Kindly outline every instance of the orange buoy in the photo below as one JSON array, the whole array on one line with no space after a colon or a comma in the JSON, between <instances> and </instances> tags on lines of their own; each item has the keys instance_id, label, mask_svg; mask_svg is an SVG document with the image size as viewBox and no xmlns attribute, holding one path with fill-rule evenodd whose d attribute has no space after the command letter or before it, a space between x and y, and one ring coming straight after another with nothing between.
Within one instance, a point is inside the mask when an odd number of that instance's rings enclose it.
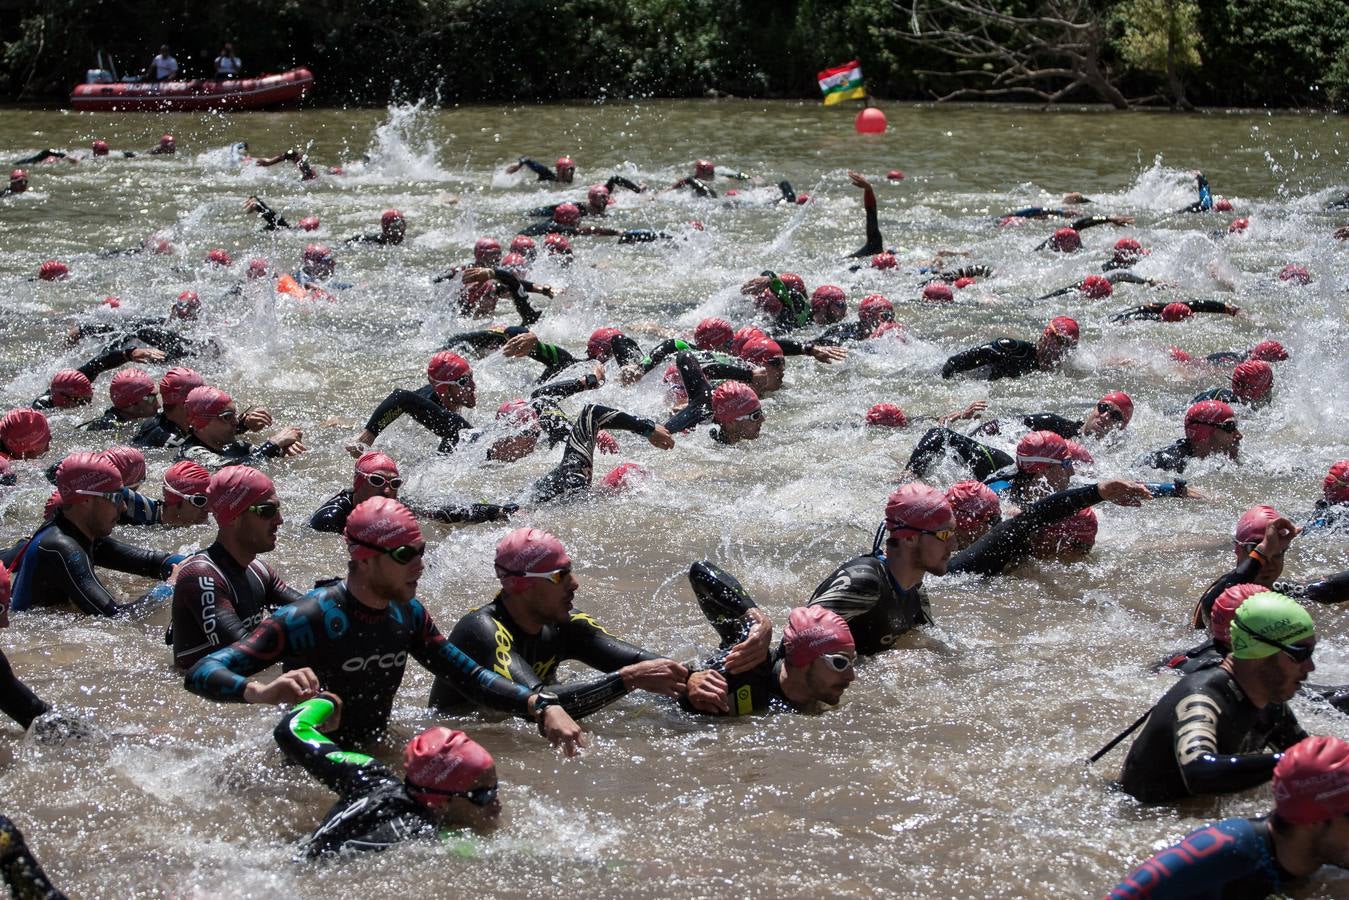
<instances>
[{"instance_id":1,"label":"orange buoy","mask_svg":"<svg viewBox=\"0 0 1349 900\"><path fill-rule=\"evenodd\" d=\"M858 133L867 134L876 134L885 132L887 125L886 117L880 109L873 107L866 107L859 111L855 120L855 129Z\"/></svg>"}]
</instances>

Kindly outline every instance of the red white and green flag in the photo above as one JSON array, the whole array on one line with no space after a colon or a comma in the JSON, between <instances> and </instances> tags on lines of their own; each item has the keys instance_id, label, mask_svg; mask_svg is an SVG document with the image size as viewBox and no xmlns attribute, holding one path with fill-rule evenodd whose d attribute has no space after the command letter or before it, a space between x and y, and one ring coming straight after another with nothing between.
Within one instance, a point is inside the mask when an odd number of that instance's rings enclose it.
<instances>
[{"instance_id":1,"label":"red white and green flag","mask_svg":"<svg viewBox=\"0 0 1349 900\"><path fill-rule=\"evenodd\" d=\"M822 92L824 105L830 105L850 99L863 99L866 94L859 60L854 60L840 66L824 70L818 73L819 86Z\"/></svg>"}]
</instances>

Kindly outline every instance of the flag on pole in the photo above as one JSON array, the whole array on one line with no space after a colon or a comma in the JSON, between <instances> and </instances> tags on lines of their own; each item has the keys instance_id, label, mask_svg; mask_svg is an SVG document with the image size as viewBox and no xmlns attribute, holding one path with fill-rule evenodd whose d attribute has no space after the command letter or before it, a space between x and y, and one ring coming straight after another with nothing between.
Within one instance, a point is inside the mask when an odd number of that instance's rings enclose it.
<instances>
[{"instance_id":1,"label":"flag on pole","mask_svg":"<svg viewBox=\"0 0 1349 900\"><path fill-rule=\"evenodd\" d=\"M831 105L845 100L865 98L866 93L859 61L854 60L840 66L824 70L818 73L819 86L822 92L824 105Z\"/></svg>"}]
</instances>

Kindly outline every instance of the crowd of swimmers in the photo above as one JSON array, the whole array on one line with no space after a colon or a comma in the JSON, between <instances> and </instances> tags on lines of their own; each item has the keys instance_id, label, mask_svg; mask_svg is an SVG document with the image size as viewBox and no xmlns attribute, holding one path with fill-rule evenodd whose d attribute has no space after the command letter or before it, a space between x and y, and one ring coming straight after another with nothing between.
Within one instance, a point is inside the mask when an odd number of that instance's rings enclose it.
<instances>
[{"instance_id":1,"label":"crowd of swimmers","mask_svg":"<svg viewBox=\"0 0 1349 900\"><path fill-rule=\"evenodd\" d=\"M717 443L760 440L767 423L762 398L783 389L786 366L846 364L850 345L906 338L892 302L880 293L862 297L851 320L844 288L767 270L743 283L745 322L706 317L689 333L644 348L618 324L595 330L583 350L546 343L532 331L555 291L528 276L540 252L569 262L590 238L632 243L670 239L652 229L608 227L615 192L691 191L708 202L726 202L718 178L749 187L763 180L699 160L689 176L656 190L617 175L587 188L584 198L540 208L508 244L483 236L468 259L438 276L466 320L487 319L507 300L520 324L466 327L426 361L426 382L393 389L346 445L354 460L351 484L315 506L307 526L342 537L348 555L345 577L298 592L266 560L285 518L274 480L307 445L300 428L278 425L263 405L241 405L202 375L222 349L191 327L207 313L192 290L169 301L164 317L76 322L61 338L93 354L81 367L54 372L43 395L0 416L0 481L46 477L55 485L42 518L0 556L0 628L46 607L111 617L160 603L172 606L165 639L188 690L209 701L284 706L273 735L282 752L339 795L302 850L311 857L376 849L454 829L491 830L502 806L493 756L464 732L433 726L406 744L401 773L363 752L384 736L409 656L436 676L428 704L449 715L484 708L530 720L550 743L573 755L588 742L578 721L637 689L671 699L693 715L740 716L773 711L827 712L857 677L858 658L888 651L909 631L942 618L942 598L929 602L929 579L962 572L998 577L1033 558L1072 564L1092 552L1102 502L1123 507L1201 496L1178 476L1196 459L1240 457L1240 420L1273 402L1277 368L1290 354L1276 339L1198 360L1174 348L1174 364L1223 381L1193 398L1178 396L1180 438L1162 449L1138 448L1139 466L1157 471L1157 481L1074 478L1094 466L1092 446L1126 437L1136 405L1123 389L1104 392L1079 418L1059 409L1024 412L999 425L983 401L931 418L884 505L873 545L830 571L804 602L775 624L730 573L703 559L689 565L688 583L720 646L692 666L617 637L573 603L581 584L564 543L539 528L515 527L495 547L496 596L442 631L417 596L430 523L501 523L529 508L584 496L595 488L595 452L616 449L620 430L667 451L705 424ZM1150 711L1104 750L1136 734L1124 759L1117 787L1147 805L1273 785L1273 809L1267 817L1228 819L1199 830L1141 863L1109 897L1265 896L1325 865L1349 865L1349 743L1304 732L1288 704L1299 691L1349 711L1349 689L1308 683L1318 636L1305 605L1349 600L1349 572L1287 580L1284 557L1306 530L1349 532L1349 459L1326 471L1322 496L1302 498L1298 517L1256 505L1234 525L1233 556L1179 628L1206 629L1209 639L1162 662L1181 675ZM555 468L500 503L431 504L399 496L404 479L397 460L376 446L383 431L404 414L431 433L440 452L511 462L562 445ZM1078 321L1058 314L1032 339L1006 336L954 353L940 369L940 378L1023 379L1060 368L1083 341ZM1069 219L1045 238L1041 253L1083 253L1082 230L1133 225L1131 216L1081 214L1088 199L1074 193L1058 208L1026 207L997 218L997 227ZM537 363L528 394L500 402L489 430L470 420L478 402L472 360L496 352ZM36 735L78 732L78 721L29 690L0 653L0 711ZM298 296L339 289L336 251L316 242L305 247L292 274L255 258L246 273ZM60 896L10 820L0 814L0 870L18 896ZM611 377L632 385L656 372L668 389L668 413L656 420L583 399ZM1061 292L1105 299L1119 283L1167 289L1131 271L1149 250L1126 235L1102 267ZM949 266L946 253L918 268L921 303L954 304L965 287L997 277L988 265ZM117 539L118 529L210 526L215 536L191 556L143 549ZM848 173L863 195L866 243L852 258L878 271L903 270L882 237L874 188L863 174ZM1116 321L1240 312L1226 303L1154 301L1116 314ZM349 244L392 247L403 243L408 217L393 208ZM578 164L565 155L551 167L525 157L508 167L560 185L573 184ZM242 202L269 229L318 227L313 215L291 222L256 195ZM918 419L891 402L857 413L872 428L905 428ZM99 579L100 568L138 575L150 585L140 598L121 597ZM1178 214L1232 212L1197 173L1198 199ZM631 461L598 478L601 489L618 492L646 475ZM53 450L79 429L106 438L100 452ZM295 162L303 180L319 176L302 152L288 151L256 163ZM49 259L35 273L41 281L68 278L69 264ZM577 660L594 674L558 682L559 662ZM83 407L97 413L79 425L47 415ZM50 149L21 161L28 165L76 158ZM109 371L106 410L95 411L96 381ZM774 204L808 200L781 180ZM27 190L28 173L16 168L6 195ZM1279 276L1300 285L1311 276L1291 264ZM156 237L143 250L173 254L172 243ZM207 262L230 267L230 254L212 248ZM151 153L174 153L172 135ZM46 472L10 463L40 459Z\"/></svg>"}]
</instances>

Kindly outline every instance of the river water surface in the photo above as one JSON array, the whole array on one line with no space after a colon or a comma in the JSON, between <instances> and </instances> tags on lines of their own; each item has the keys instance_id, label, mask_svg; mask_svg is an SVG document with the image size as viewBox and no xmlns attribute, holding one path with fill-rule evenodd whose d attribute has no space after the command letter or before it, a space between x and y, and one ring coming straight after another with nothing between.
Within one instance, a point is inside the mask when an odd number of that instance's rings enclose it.
<instances>
[{"instance_id":1,"label":"river water surface","mask_svg":"<svg viewBox=\"0 0 1349 900\"><path fill-rule=\"evenodd\" d=\"M288 516L271 563L296 587L343 571L341 542L303 528L305 517L352 476L343 446L390 388L424 384L424 364L445 335L471 327L432 275L468 258L478 235L509 241L530 207L574 198L615 172L658 186L687 174L697 156L765 177L737 203L619 193L610 217L624 227L664 228L675 241L632 246L579 237L574 267L541 260L532 277L563 289L536 331L578 353L593 327L620 323L646 347L713 314L749 321L738 283L767 267L846 287L852 313L864 293L887 293L913 339L873 341L831 368L793 358L758 442L721 448L699 431L664 453L623 434L619 458L648 465L654 476L635 493L518 513L513 522L551 529L568 545L582 586L575 602L620 636L684 660L716 644L682 576L691 560L708 557L734 573L779 623L838 562L865 551L901 465L922 430L866 431L862 412L882 399L930 416L985 397L997 416L1047 409L1077 416L1106 389L1128 389L1138 407L1127 436L1099 447L1089 476L1144 477L1136 458L1180 436L1179 410L1216 379L1175 369L1164 349L1177 343L1197 355L1278 337L1294 355L1277 369L1276 402L1243 418L1243 464L1198 463L1188 474L1209 500L1100 510L1100 541L1084 565L1028 565L1010 577L928 579L936 627L863 664L838 710L723 722L693 718L648 695L634 694L587 720L593 746L577 760L559 757L522 723L454 719L494 753L503 782L504 828L467 855L429 845L325 865L292 862L297 840L318 822L332 795L282 760L270 737L277 709L210 704L185 692L162 640L168 609L135 620L101 621L66 613L19 614L0 642L20 676L50 702L93 720L105 737L50 746L0 724L0 809L19 822L51 876L73 895L100 896L1058 897L1099 895L1157 846L1214 817L1257 814L1270 806L1269 788L1179 807L1145 808L1109 789L1124 750L1087 769L1084 759L1148 707L1172 681L1148 668L1163 653L1199 641L1184 625L1195 597L1231 564L1230 529L1243 508L1264 501L1295 517L1310 509L1329 463L1348 454L1344 288L1349 262L1321 205L1346 183L1343 119L1240 113L1188 116L983 108L890 107L886 136L855 136L849 112L805 104L737 101L161 116L4 111L0 148L11 159L48 147L86 151L92 138L141 151L172 130L179 155L30 166L31 192L0 201L0 389L6 409L39 395L53 371L89 358L98 346L67 347L62 332L75 318L115 319L97 300L117 294L125 314L161 315L181 289L199 290L225 356L198 364L208 380L304 429L311 453L271 468ZM408 240L398 249L338 249L341 290L335 303L277 302L265 282L231 293L251 256L292 271L310 234L266 232L239 205L256 192L292 220L318 214L325 242L376 229L380 210L397 205L409 218ZM554 452L502 467L471 452L437 458L434 438L405 420L379 440L402 463L409 497L500 500L518 493L556 461ZM935 373L950 352L1002 335L1032 338L1057 313L1082 322L1082 348L1064 372L1003 382L941 381ZM443 628L493 594L492 549L508 525L433 526L421 597ZM1085 231L1085 253L1052 258L1031 251L1053 224L998 230L992 218L1022 205L1053 205L1069 189L1094 198L1088 210L1134 214L1136 227ZM1124 233L1154 249L1137 271L1178 283L1166 293L1122 285L1109 300L1024 301L1095 271ZM942 249L965 250L998 272L944 307L921 306L915 266ZM860 168L876 181L882 229L906 271L850 273L842 256L862 243L862 207L844 171ZM1234 301L1249 315L1110 326L1110 313L1160 296ZM0 496L4 542L31 534L49 490L39 473L52 459L16 464L21 484ZM528 390L536 366L495 355L476 363L481 426L500 402ZM238 165L224 147L242 139L260 156L296 145L348 174L301 185L294 167ZM434 719L424 708L431 677L412 665L399 696L385 758ZM1317 680L1349 682L1346 613L1335 607L1312 610L1322 634ZM1168 216L1193 199L1196 167L1253 222L1246 235L1215 239L1233 215ZM1289 551L1288 574L1305 579L1349 566L1344 537L1308 536ZM548 161L565 151L578 160L578 183L564 190L501 172L521 152ZM665 407L656 377L630 390L611 377L595 399L657 418ZM207 528L122 534L136 543L187 550L211 540ZM1349 737L1349 719L1297 700L1307 730ZM179 255L97 256L155 233L172 238ZM87 414L54 415L55 448L104 446L72 426ZM805 206L766 207L782 177L815 199ZM1305 896L1346 896L1349 880L1324 872ZM44 258L71 264L68 282L32 281ZM1306 264L1316 280L1298 288L1275 277L1285 262ZM235 255L231 270L208 269L201 260L216 245ZM106 580L129 597L146 585L114 574ZM151 458L151 485L171 459Z\"/></svg>"}]
</instances>

